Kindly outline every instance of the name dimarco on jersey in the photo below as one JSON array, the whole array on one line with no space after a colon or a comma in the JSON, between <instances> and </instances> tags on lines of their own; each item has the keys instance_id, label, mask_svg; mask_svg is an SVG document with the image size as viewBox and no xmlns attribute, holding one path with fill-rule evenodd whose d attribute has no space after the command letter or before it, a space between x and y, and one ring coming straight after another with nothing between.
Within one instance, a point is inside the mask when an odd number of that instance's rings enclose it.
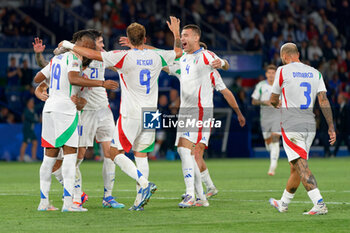
<instances>
[{"instance_id":1,"label":"name dimarco on jersey","mask_svg":"<svg viewBox=\"0 0 350 233\"><path fill-rule=\"evenodd\" d=\"M139 59L137 61L137 65L139 65L148 66L153 65L153 60L151 59L147 60L143 60Z\"/></svg>"},{"instance_id":2,"label":"name dimarco on jersey","mask_svg":"<svg viewBox=\"0 0 350 233\"><path fill-rule=\"evenodd\" d=\"M313 73L311 72L293 72L293 78L313 78Z\"/></svg>"}]
</instances>

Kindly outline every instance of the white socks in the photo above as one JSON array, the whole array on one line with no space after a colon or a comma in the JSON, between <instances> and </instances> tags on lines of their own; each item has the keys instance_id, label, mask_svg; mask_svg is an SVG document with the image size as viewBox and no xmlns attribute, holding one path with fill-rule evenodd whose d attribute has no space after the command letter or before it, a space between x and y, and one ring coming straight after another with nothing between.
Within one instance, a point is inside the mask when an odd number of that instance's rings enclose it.
<instances>
[{"instance_id":1,"label":"white socks","mask_svg":"<svg viewBox=\"0 0 350 233\"><path fill-rule=\"evenodd\" d=\"M285 189L281 198L281 201L287 204L289 204L294 197L295 194L290 193Z\"/></svg>"},{"instance_id":2,"label":"white socks","mask_svg":"<svg viewBox=\"0 0 350 233\"><path fill-rule=\"evenodd\" d=\"M76 169L76 165L77 153L73 153L75 154L70 154L64 155L64 157L62 165L62 171L64 187L64 206L69 207L73 204L72 196L74 188L75 177Z\"/></svg>"},{"instance_id":3,"label":"white socks","mask_svg":"<svg viewBox=\"0 0 350 233\"><path fill-rule=\"evenodd\" d=\"M102 174L104 183L104 197L107 197L112 196L112 191L114 186L115 176L115 165L113 161L109 158L104 157L103 164Z\"/></svg>"},{"instance_id":4,"label":"white socks","mask_svg":"<svg viewBox=\"0 0 350 233\"><path fill-rule=\"evenodd\" d=\"M183 174L186 187L186 194L188 194L194 197L195 190L194 189L194 163L191 154L191 150L187 148L182 147L178 147L177 150L179 154L181 159L182 165Z\"/></svg>"},{"instance_id":5,"label":"white socks","mask_svg":"<svg viewBox=\"0 0 350 233\"><path fill-rule=\"evenodd\" d=\"M203 188L202 184L201 175L200 171L194 156L191 156L193 160L194 168L194 180L195 190L198 198L202 200L206 200L206 196L204 194Z\"/></svg>"},{"instance_id":6,"label":"white socks","mask_svg":"<svg viewBox=\"0 0 350 233\"><path fill-rule=\"evenodd\" d=\"M139 183L142 188L146 188L147 187L149 182L148 181L143 175L136 167L134 163L126 156L123 154L119 154L115 157L114 162L114 163L118 165L124 173L125 173L129 176L134 179Z\"/></svg>"},{"instance_id":7,"label":"white socks","mask_svg":"<svg viewBox=\"0 0 350 233\"><path fill-rule=\"evenodd\" d=\"M307 192L309 197L315 206L318 202L322 202L323 200L323 199L318 188L316 188L312 190L308 192Z\"/></svg>"},{"instance_id":8,"label":"white socks","mask_svg":"<svg viewBox=\"0 0 350 233\"><path fill-rule=\"evenodd\" d=\"M149 176L149 170L148 157L136 157L135 155L135 159L136 165L138 169L143 175L147 180ZM134 204L136 206L138 205L141 199L141 193L139 193L140 187L140 186L137 182L136 187L136 189L137 193L136 198Z\"/></svg>"},{"instance_id":9,"label":"white socks","mask_svg":"<svg viewBox=\"0 0 350 233\"><path fill-rule=\"evenodd\" d=\"M215 187L215 185L214 185L209 173L208 169L207 169L202 172L201 173L201 179L202 181L205 185L208 191L209 188L210 189L214 189Z\"/></svg>"},{"instance_id":10,"label":"white socks","mask_svg":"<svg viewBox=\"0 0 350 233\"><path fill-rule=\"evenodd\" d=\"M82 190L82 178L80 170L80 166L82 162L85 159L77 159L76 166L75 182L74 185L74 193L73 197L74 197L73 201L76 202L81 203L81 197L83 193Z\"/></svg>"},{"instance_id":11,"label":"white socks","mask_svg":"<svg viewBox=\"0 0 350 233\"><path fill-rule=\"evenodd\" d=\"M143 175L147 180L149 176L149 170L148 157L135 157L135 159L136 165L138 169Z\"/></svg>"},{"instance_id":12,"label":"white socks","mask_svg":"<svg viewBox=\"0 0 350 233\"><path fill-rule=\"evenodd\" d=\"M275 172L275 171L277 167L278 160L280 152L280 147L279 142L273 142L269 144L270 150L270 165L269 172Z\"/></svg>"},{"instance_id":13,"label":"white socks","mask_svg":"<svg viewBox=\"0 0 350 233\"><path fill-rule=\"evenodd\" d=\"M51 179L52 169L56 161L56 158L49 157L45 155L44 156L43 161L41 165L39 174L40 176L40 186L41 202L45 202L47 205L49 202L49 192L51 184Z\"/></svg>"},{"instance_id":14,"label":"white socks","mask_svg":"<svg viewBox=\"0 0 350 233\"><path fill-rule=\"evenodd\" d=\"M52 172L52 173L61 185L63 186L63 178L62 173L62 169L61 167L54 172Z\"/></svg>"}]
</instances>

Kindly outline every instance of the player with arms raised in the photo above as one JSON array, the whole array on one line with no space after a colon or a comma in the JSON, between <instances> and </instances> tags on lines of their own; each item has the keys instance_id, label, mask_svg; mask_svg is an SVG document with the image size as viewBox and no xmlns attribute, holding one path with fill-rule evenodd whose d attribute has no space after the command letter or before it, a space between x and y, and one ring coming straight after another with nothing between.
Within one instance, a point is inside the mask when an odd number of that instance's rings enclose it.
<instances>
[{"instance_id":1,"label":"player with arms raised","mask_svg":"<svg viewBox=\"0 0 350 233\"><path fill-rule=\"evenodd\" d=\"M157 51L149 50L144 47L146 31L144 27L136 22L127 27L127 36L134 49L125 51L118 50L109 52L100 52L74 45L67 41L62 42L62 46L73 50L81 55L94 60L103 61L107 67L112 66L116 67L119 71L122 94L121 101L120 113L113 139L110 152L111 158L124 172L137 181L141 187L139 191L141 197L139 202L134 205L132 209L139 210L145 205L152 194L156 190L156 186L148 181L146 177L138 170L133 162L124 155L125 151L128 152L132 149L136 152L142 152L148 148L154 143L155 137L154 132L142 132L142 108L156 108L158 100L158 87L157 80L162 67L173 62L175 58L182 55L179 34L174 34L175 42L174 50L168 51L161 50ZM180 21L173 17L171 17L171 25L178 31Z\"/></svg>"},{"instance_id":2,"label":"player with arms raised","mask_svg":"<svg viewBox=\"0 0 350 233\"><path fill-rule=\"evenodd\" d=\"M281 48L280 54L282 62L286 65L278 67L272 90L270 101L273 106L278 107L280 95L282 95L281 130L284 148L291 166L291 171L290 176L283 194L281 200L270 199L270 204L280 212L286 212L293 197L301 181L314 205L312 209L304 214L309 215L315 215L326 214L328 211L318 188L316 180L308 166L308 161L309 151L316 133L316 123L314 118L313 109L317 95L321 110L327 122L328 126L329 141L332 146L336 140L336 135L334 129L332 113L331 107L327 98L325 85L321 73L317 70L300 62L299 57L299 53L296 45L292 43L286 43Z\"/></svg>"},{"instance_id":3,"label":"player with arms raised","mask_svg":"<svg viewBox=\"0 0 350 233\"><path fill-rule=\"evenodd\" d=\"M268 65L266 69L265 75L267 79L260 82L256 86L252 95L252 105L260 105L260 114L261 128L266 148L270 153L270 166L267 174L271 176L275 175L275 169L276 171L280 150L279 140L280 136L280 111L272 106L270 102L271 91L275 76L276 72L276 65Z\"/></svg>"}]
</instances>

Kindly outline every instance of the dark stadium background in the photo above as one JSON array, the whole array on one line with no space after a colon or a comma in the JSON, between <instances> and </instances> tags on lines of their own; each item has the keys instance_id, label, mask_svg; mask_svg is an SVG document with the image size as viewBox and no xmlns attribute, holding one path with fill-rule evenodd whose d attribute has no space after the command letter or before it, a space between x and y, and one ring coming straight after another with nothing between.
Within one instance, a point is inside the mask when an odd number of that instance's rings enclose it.
<instances>
[{"instance_id":1,"label":"dark stadium background","mask_svg":"<svg viewBox=\"0 0 350 233\"><path fill-rule=\"evenodd\" d=\"M282 65L279 56L279 49L282 44L289 41L296 43L299 47L302 61L320 70L323 75L328 91L328 97L335 111L339 107L337 100L339 94L343 93L349 101L350 85L349 79L350 63L350 3L346 0L302 0L288 1L234 0L230 1L220 0L196 0L192 1L178 0L130 0L126 1L118 0L14 0L0 2L0 155L0 160L16 160L19 154L19 148L22 141L22 117L27 101L34 96L31 80L39 69L35 62L32 44L36 36L42 38L46 47L44 55L48 60L52 55L52 51L62 39L69 40L75 31L86 28L94 28L103 31L106 50L123 49L118 44L119 37L124 36L127 25L136 21L146 26L148 44L164 49L171 49L174 42L165 22L169 15L173 15L181 19L181 25L193 23L198 24L202 30L202 41L206 43L209 49L228 60L232 66L229 71L221 73L227 86L234 94L247 121L247 125L241 130L233 113L226 147L221 153L223 132L214 132L208 152L208 157L268 157L264 150L259 121L259 109L252 106L250 97L256 83L264 79L263 67L269 64ZM176 90L179 91L179 84L177 79L162 73L159 79L160 94L167 96L169 104L176 99ZM324 126L324 120L316 110L318 132L314 145L312 155L323 156L322 137L327 130ZM15 67L22 69L23 78L9 79L6 75L10 68L11 58L15 59ZM109 92L111 107L117 119L119 111L120 92ZM216 108L229 108L220 93L215 93L214 102ZM165 157L166 152L172 149L171 142L162 148L161 158ZM40 115L43 105L40 100L35 99L36 111ZM118 79L117 73L106 72L106 79ZM36 126L37 137L40 143L40 122ZM342 148L338 155L348 154L347 150ZM25 60L28 64L28 69L22 68ZM42 151L39 146L38 157L42 158ZM350 120L347 114L345 121Z\"/></svg>"}]
</instances>

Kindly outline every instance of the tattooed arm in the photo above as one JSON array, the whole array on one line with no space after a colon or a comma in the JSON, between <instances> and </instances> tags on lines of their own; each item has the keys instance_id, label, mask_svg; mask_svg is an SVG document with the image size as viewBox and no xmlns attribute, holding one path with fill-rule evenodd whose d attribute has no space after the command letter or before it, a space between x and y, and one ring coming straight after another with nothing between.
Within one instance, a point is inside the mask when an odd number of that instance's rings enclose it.
<instances>
[{"instance_id":1,"label":"tattooed arm","mask_svg":"<svg viewBox=\"0 0 350 233\"><path fill-rule=\"evenodd\" d=\"M33 40L35 41L32 43L35 54L35 58L37 63L39 67L44 68L49 62L45 60L45 59L42 54L42 53L45 49L45 45L43 45L42 40L37 37Z\"/></svg>"},{"instance_id":2,"label":"tattooed arm","mask_svg":"<svg viewBox=\"0 0 350 233\"><path fill-rule=\"evenodd\" d=\"M174 50L176 53L176 58L178 58L182 56L183 52L181 47L180 32L180 21L178 18L171 16L170 17L170 23L168 20L167 23L169 28L172 33L173 33L174 37Z\"/></svg>"},{"instance_id":3,"label":"tattooed arm","mask_svg":"<svg viewBox=\"0 0 350 233\"><path fill-rule=\"evenodd\" d=\"M328 125L328 132L330 139L329 141L332 146L335 143L336 139L336 134L334 128L332 112L332 110L326 94L326 92L320 92L317 94L320 107L323 114L325 118Z\"/></svg>"}]
</instances>

